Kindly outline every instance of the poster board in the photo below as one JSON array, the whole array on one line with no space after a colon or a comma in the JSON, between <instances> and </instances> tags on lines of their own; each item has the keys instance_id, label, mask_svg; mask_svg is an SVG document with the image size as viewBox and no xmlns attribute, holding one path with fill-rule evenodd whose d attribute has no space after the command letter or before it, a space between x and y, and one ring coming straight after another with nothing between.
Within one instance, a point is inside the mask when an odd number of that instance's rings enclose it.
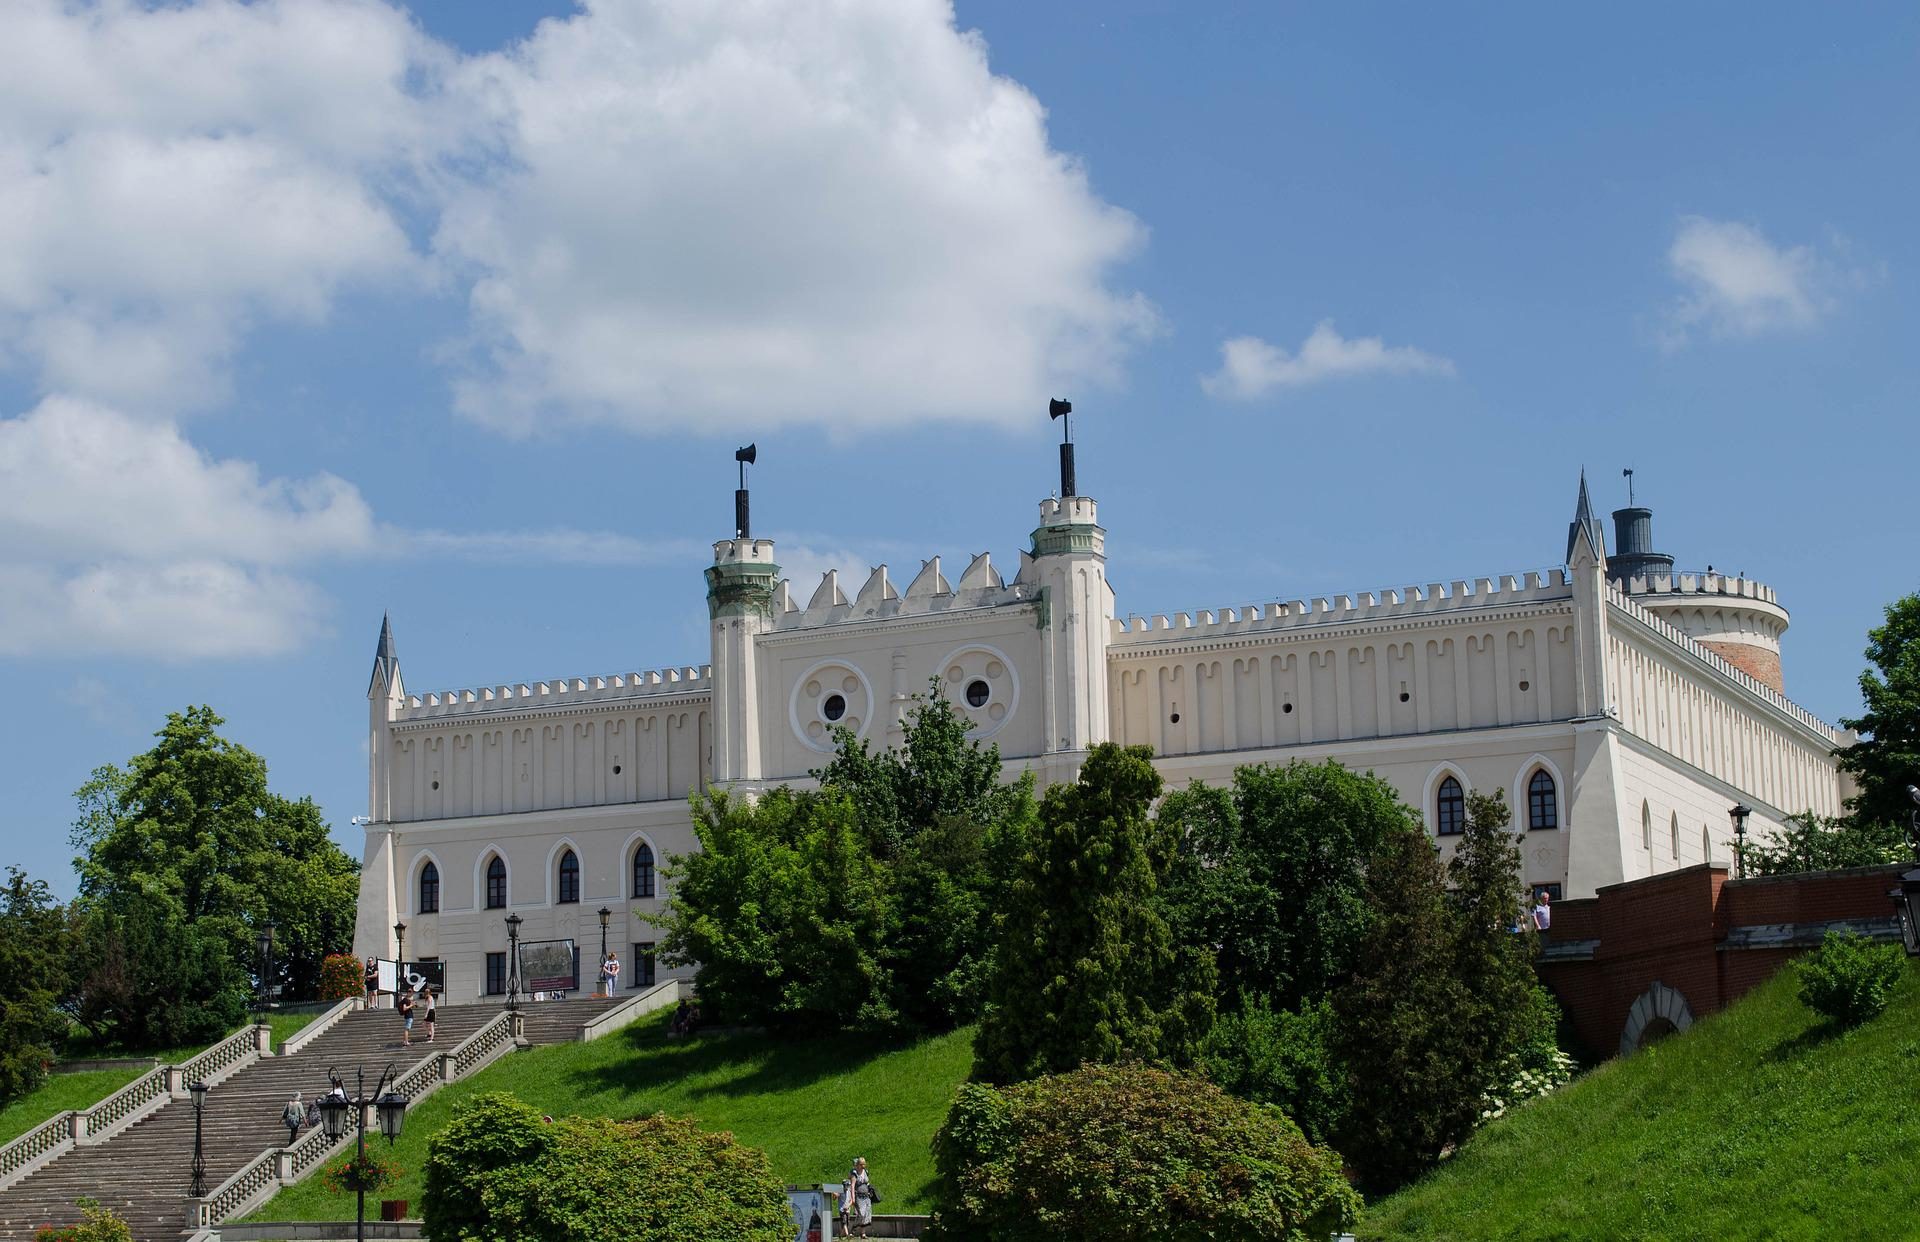
<instances>
[{"instance_id":1,"label":"poster board","mask_svg":"<svg viewBox=\"0 0 1920 1242\"><path fill-rule=\"evenodd\" d=\"M394 993L399 989L398 961L381 958L377 959L378 981L377 986L380 993Z\"/></svg>"},{"instance_id":2,"label":"poster board","mask_svg":"<svg viewBox=\"0 0 1920 1242\"><path fill-rule=\"evenodd\" d=\"M423 985L431 986L436 995L444 995L446 986L445 979L446 964L441 961L414 961L405 963L405 976L409 987L416 990Z\"/></svg>"},{"instance_id":3,"label":"poster board","mask_svg":"<svg viewBox=\"0 0 1920 1242\"><path fill-rule=\"evenodd\" d=\"M571 938L545 941L522 941L519 945L520 990L528 992L576 991L579 987L575 967L575 943Z\"/></svg>"}]
</instances>

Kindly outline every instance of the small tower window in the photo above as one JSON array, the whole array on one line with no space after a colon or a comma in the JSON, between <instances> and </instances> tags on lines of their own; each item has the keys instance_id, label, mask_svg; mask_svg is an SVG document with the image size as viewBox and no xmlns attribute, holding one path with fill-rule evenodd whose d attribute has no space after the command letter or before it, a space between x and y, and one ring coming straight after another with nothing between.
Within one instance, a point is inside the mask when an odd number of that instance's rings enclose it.
<instances>
[{"instance_id":1,"label":"small tower window","mask_svg":"<svg viewBox=\"0 0 1920 1242\"><path fill-rule=\"evenodd\" d=\"M440 879L437 867L433 861L428 860L420 872L417 913L438 913L440 905Z\"/></svg>"},{"instance_id":2,"label":"small tower window","mask_svg":"<svg viewBox=\"0 0 1920 1242\"><path fill-rule=\"evenodd\" d=\"M1463 832L1465 823L1464 794L1462 786L1456 778L1448 776L1439 785L1436 800L1436 830L1438 835L1456 835Z\"/></svg>"},{"instance_id":3,"label":"small tower window","mask_svg":"<svg viewBox=\"0 0 1920 1242\"><path fill-rule=\"evenodd\" d=\"M823 701L821 710L824 718L829 721L838 721L846 714L846 699L840 694L836 693L830 695Z\"/></svg>"},{"instance_id":4,"label":"small tower window","mask_svg":"<svg viewBox=\"0 0 1920 1242\"><path fill-rule=\"evenodd\" d=\"M1642 812L1643 848L1651 853L1652 847L1652 833L1650 807L1647 802L1643 800Z\"/></svg>"},{"instance_id":5,"label":"small tower window","mask_svg":"<svg viewBox=\"0 0 1920 1242\"><path fill-rule=\"evenodd\" d=\"M650 845L643 842L636 848L633 856L632 875L632 895L636 898L652 898L656 895L655 888L655 857Z\"/></svg>"},{"instance_id":6,"label":"small tower window","mask_svg":"<svg viewBox=\"0 0 1920 1242\"><path fill-rule=\"evenodd\" d=\"M1671 854L1673 859L1677 861L1680 856L1680 827L1676 811L1672 816L1670 825L1671 845Z\"/></svg>"},{"instance_id":7,"label":"small tower window","mask_svg":"<svg viewBox=\"0 0 1920 1242\"><path fill-rule=\"evenodd\" d=\"M1551 775L1545 769L1535 771L1528 784L1529 830L1549 830L1558 828L1557 803L1557 791Z\"/></svg>"},{"instance_id":8,"label":"small tower window","mask_svg":"<svg viewBox=\"0 0 1920 1242\"><path fill-rule=\"evenodd\" d=\"M498 855L494 855L489 861L486 871L486 909L502 909L507 905L507 872L504 862Z\"/></svg>"},{"instance_id":9,"label":"small tower window","mask_svg":"<svg viewBox=\"0 0 1920 1242\"><path fill-rule=\"evenodd\" d=\"M558 893L557 902L563 904L579 902L579 864L576 854L570 848L561 856L558 872Z\"/></svg>"}]
</instances>

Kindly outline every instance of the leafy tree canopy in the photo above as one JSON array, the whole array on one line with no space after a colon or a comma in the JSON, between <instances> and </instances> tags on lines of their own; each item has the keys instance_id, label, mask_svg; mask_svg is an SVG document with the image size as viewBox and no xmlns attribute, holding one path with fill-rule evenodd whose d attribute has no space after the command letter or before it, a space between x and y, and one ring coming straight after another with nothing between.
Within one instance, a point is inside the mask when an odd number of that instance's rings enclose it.
<instances>
[{"instance_id":1,"label":"leafy tree canopy","mask_svg":"<svg viewBox=\"0 0 1920 1242\"><path fill-rule=\"evenodd\" d=\"M45 1078L45 1068L69 1023L58 1005L68 985L69 935L65 908L55 902L45 882L31 880L18 867L8 867L5 887L0 889L0 1106L37 1088Z\"/></svg>"},{"instance_id":2,"label":"leafy tree canopy","mask_svg":"<svg viewBox=\"0 0 1920 1242\"><path fill-rule=\"evenodd\" d=\"M1899 598L1885 609L1885 624L1869 631L1866 656L1873 666L1862 672L1859 683L1866 710L1861 717L1841 720L1843 725L1868 735L1858 745L1837 751L1839 767L1856 775L1860 792L1847 803L1860 823L1906 825L1914 808L1906 792L1907 786L1920 783L1920 592Z\"/></svg>"},{"instance_id":3,"label":"leafy tree canopy","mask_svg":"<svg viewBox=\"0 0 1920 1242\"><path fill-rule=\"evenodd\" d=\"M77 793L81 812L73 830L83 905L115 909L137 894L162 900L175 918L218 943L236 968L256 971L255 928L276 920L276 982L287 983L289 996L312 996L325 952L348 947L353 930L358 864L332 842L318 808L310 798L290 800L268 790L266 764L257 754L219 735L222 719L207 706L170 714L152 749L131 759L126 767L102 766Z\"/></svg>"},{"instance_id":4,"label":"leafy tree canopy","mask_svg":"<svg viewBox=\"0 0 1920 1242\"><path fill-rule=\"evenodd\" d=\"M1356 773L1331 761L1238 767L1230 789L1209 788L1197 782L1165 799L1158 817L1184 844L1187 860L1173 897L1183 940L1216 945L1223 996L1264 995L1277 1009L1294 1009L1321 997L1347 977L1370 915L1366 894L1366 862L1386 834L1417 827L1417 818L1386 782L1369 773Z\"/></svg>"},{"instance_id":5,"label":"leafy tree canopy","mask_svg":"<svg viewBox=\"0 0 1920 1242\"><path fill-rule=\"evenodd\" d=\"M1014 1082L1045 1073L1065 1072L1086 1061L1107 1062L1130 1058L1190 1064L1213 1017L1216 976L1210 948L1177 944L1158 897L1159 879L1172 865L1176 847L1171 832L1149 819L1149 808L1162 787L1148 748L1104 743L1090 750L1076 783L1049 788L1040 808L1040 823L1015 866L989 981L989 1005L977 1035L975 1076L990 1082Z\"/></svg>"},{"instance_id":6,"label":"leafy tree canopy","mask_svg":"<svg viewBox=\"0 0 1920 1242\"><path fill-rule=\"evenodd\" d=\"M1749 841L1745 847L1747 872L1758 875L1776 875L1900 862L1909 857L1908 835L1897 821L1863 820L1854 816L1828 818L1806 811L1767 838Z\"/></svg>"}]
</instances>

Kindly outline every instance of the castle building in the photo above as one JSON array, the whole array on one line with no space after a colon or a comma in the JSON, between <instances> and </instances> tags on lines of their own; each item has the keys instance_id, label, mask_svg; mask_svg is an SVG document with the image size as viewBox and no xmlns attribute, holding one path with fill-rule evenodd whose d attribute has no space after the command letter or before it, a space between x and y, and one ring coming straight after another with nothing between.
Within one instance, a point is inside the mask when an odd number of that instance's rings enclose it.
<instances>
[{"instance_id":1,"label":"castle building","mask_svg":"<svg viewBox=\"0 0 1920 1242\"><path fill-rule=\"evenodd\" d=\"M1422 814L1444 853L1461 827L1468 791L1505 792L1530 883L1573 898L1614 883L1732 857L1731 806L1750 806L1749 834L1762 836L1800 812L1838 815L1845 791L1831 752L1851 740L1784 697L1779 642L1789 620L1771 589L1743 577L1677 571L1653 546L1649 509L1616 511L1613 556L1582 479L1561 567L1542 572L1151 617L1120 617L1106 573L1108 547L1094 498L1076 494L1067 458L1061 497L1046 499L1011 582L981 553L952 580L938 557L925 561L901 590L883 564L852 592L833 570L802 600L781 574L773 541L751 537L742 489L733 537L717 542L706 575L711 647L707 665L416 694L406 691L390 626L383 624L369 691L369 804L355 952L392 957L403 921L409 960L440 960L453 998L505 993L508 913L520 915L522 941L573 939L586 955L580 984L591 987L603 918L629 988L669 975L651 959L667 859L694 850L687 794L711 784L752 791L806 780L829 756L834 725L883 746L900 743L905 710L936 677L977 738L998 745L1010 777L1031 768L1042 786L1073 779L1088 748L1107 740L1152 746L1168 785L1227 782L1238 765L1329 759L1383 776Z\"/></svg>"}]
</instances>

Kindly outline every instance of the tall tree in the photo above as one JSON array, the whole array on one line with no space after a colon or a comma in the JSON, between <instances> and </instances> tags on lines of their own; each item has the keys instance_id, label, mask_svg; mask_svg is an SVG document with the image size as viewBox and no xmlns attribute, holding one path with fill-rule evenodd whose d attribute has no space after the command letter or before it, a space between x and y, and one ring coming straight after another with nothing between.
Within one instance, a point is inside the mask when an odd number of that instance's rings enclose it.
<instances>
[{"instance_id":1,"label":"tall tree","mask_svg":"<svg viewBox=\"0 0 1920 1242\"><path fill-rule=\"evenodd\" d=\"M1858 682L1866 710L1859 718L1843 719L1842 724L1867 736L1857 745L1837 751L1839 768L1855 775L1860 792L1847 803L1859 823L1906 825L1915 808L1905 791L1909 785L1920 784L1920 592L1897 599L1885 609L1885 624L1870 630L1865 655L1873 666L1863 671Z\"/></svg>"},{"instance_id":2,"label":"tall tree","mask_svg":"<svg viewBox=\"0 0 1920 1242\"><path fill-rule=\"evenodd\" d=\"M1230 791L1198 784L1167 796L1158 815L1182 840L1188 865L1181 875L1178 904L1181 938L1217 946L1222 996L1265 995L1275 1009L1296 1009L1321 997L1347 977L1370 916L1365 890L1367 861L1387 833L1418 826L1416 817L1384 780L1328 762L1248 766L1236 769Z\"/></svg>"},{"instance_id":3,"label":"tall tree","mask_svg":"<svg viewBox=\"0 0 1920 1242\"><path fill-rule=\"evenodd\" d=\"M1149 809L1163 786L1148 749L1105 743L1090 750L1076 783L1049 789L1041 804L1039 825L1016 867L988 985L989 1005L977 1032L975 1077L1005 1084L1072 1069L1083 1062L1108 1062L1130 1058L1190 1064L1212 1019L1216 976L1209 948L1176 944L1158 896L1158 881L1174 860L1173 834L1149 820Z\"/></svg>"},{"instance_id":4,"label":"tall tree","mask_svg":"<svg viewBox=\"0 0 1920 1242\"><path fill-rule=\"evenodd\" d=\"M326 951L348 947L353 930L358 864L330 840L326 825L312 799L289 800L270 791L263 758L217 733L224 720L202 705L169 715L154 747L121 767L103 766L77 794L81 812L73 829L82 904L119 911L134 893L165 900L173 917L216 941L232 964L250 974L257 971L256 930L269 920L277 922L275 982L289 984L288 995L311 995Z\"/></svg>"},{"instance_id":5,"label":"tall tree","mask_svg":"<svg viewBox=\"0 0 1920 1242\"><path fill-rule=\"evenodd\" d=\"M66 910L54 901L45 882L32 880L18 867L8 867L5 887L0 889L0 1106L38 1087L45 1077L45 1069L69 1023L57 1004L66 990L69 952Z\"/></svg>"},{"instance_id":6,"label":"tall tree","mask_svg":"<svg viewBox=\"0 0 1920 1242\"><path fill-rule=\"evenodd\" d=\"M1531 927L1522 914L1522 859L1503 791L1490 795L1475 792L1466 799L1466 823L1447 868L1454 933L1454 973L1467 992L1468 1018L1459 1035L1462 1072L1478 1076L1472 1085L1476 1095L1496 1078L1498 1065L1532 1039L1540 1009L1534 995L1539 986L1532 967L1537 938L1514 929Z\"/></svg>"}]
</instances>

